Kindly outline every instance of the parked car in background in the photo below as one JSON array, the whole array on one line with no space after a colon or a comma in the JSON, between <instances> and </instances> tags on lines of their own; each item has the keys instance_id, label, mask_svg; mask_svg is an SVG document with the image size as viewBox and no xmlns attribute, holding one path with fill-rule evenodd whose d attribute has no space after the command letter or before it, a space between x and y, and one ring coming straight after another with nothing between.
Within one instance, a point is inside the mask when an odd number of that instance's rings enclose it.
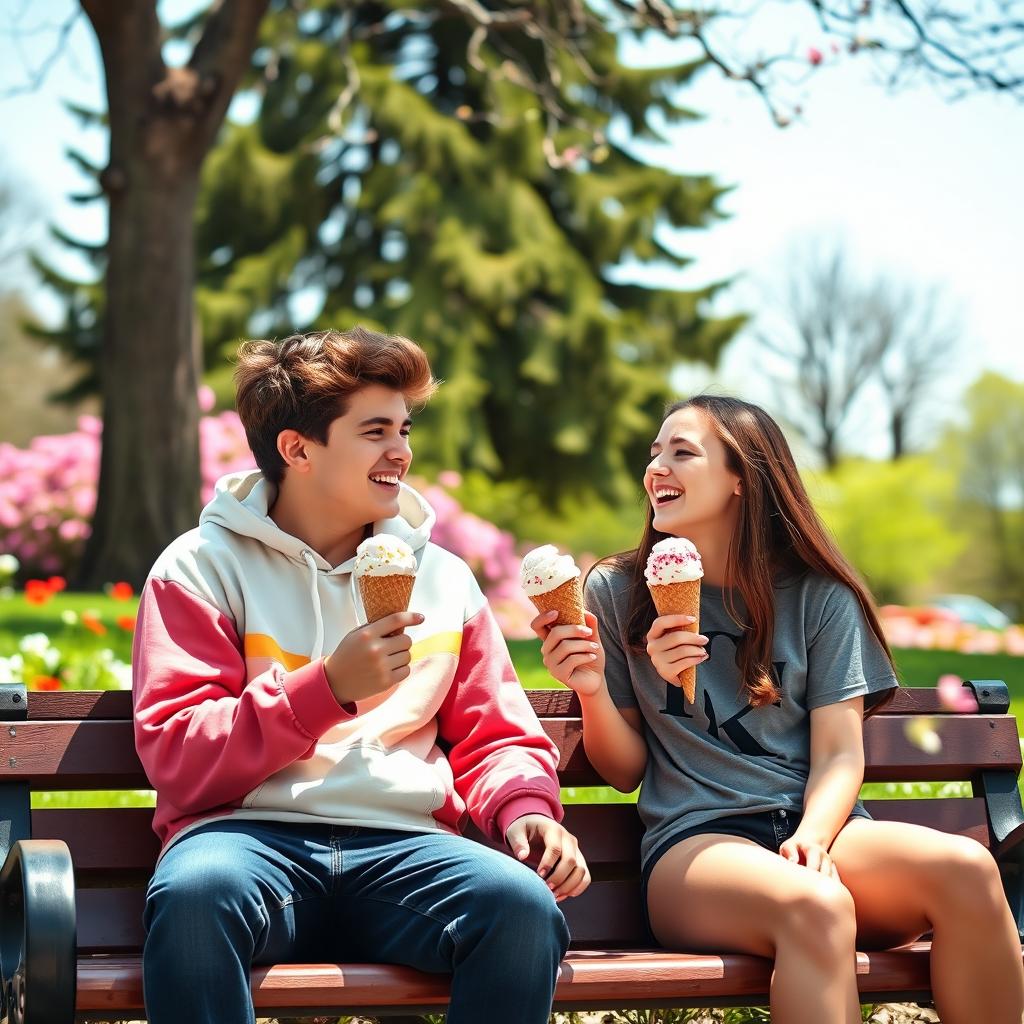
<instances>
[{"instance_id":1,"label":"parked car in background","mask_svg":"<svg viewBox=\"0 0 1024 1024\"><path fill-rule=\"evenodd\" d=\"M989 629L1002 630L1012 625L1010 618L999 609L977 596L957 594L946 594L933 597L927 602L928 606L952 612L963 623Z\"/></svg>"}]
</instances>

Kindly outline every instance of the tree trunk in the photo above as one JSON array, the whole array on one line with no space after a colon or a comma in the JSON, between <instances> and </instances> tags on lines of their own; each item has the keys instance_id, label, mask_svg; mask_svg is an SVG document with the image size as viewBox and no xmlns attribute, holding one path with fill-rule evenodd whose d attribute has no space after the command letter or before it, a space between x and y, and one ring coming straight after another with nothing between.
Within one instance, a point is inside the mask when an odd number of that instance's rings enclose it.
<instances>
[{"instance_id":1,"label":"tree trunk","mask_svg":"<svg viewBox=\"0 0 1024 1024\"><path fill-rule=\"evenodd\" d=\"M93 590L112 580L125 580L141 586L155 558L172 539L196 525L199 500L198 387L201 373L193 331L194 232L193 214L202 162L215 137L241 75L248 65L267 0L226 0L214 6L188 67L168 68L162 58L162 31L153 0L114 5L101 0L81 0L99 41L105 71L110 130L110 161L100 178L110 204L101 382L104 424L98 498L92 531L74 584Z\"/></svg>"},{"instance_id":2,"label":"tree trunk","mask_svg":"<svg viewBox=\"0 0 1024 1024\"><path fill-rule=\"evenodd\" d=\"M905 420L905 414L903 410L898 410L891 413L890 427L892 450L892 460L897 462L906 452L905 434L906 425Z\"/></svg>"},{"instance_id":3,"label":"tree trunk","mask_svg":"<svg viewBox=\"0 0 1024 1024\"><path fill-rule=\"evenodd\" d=\"M821 454L827 470L831 471L836 468L840 460L836 433L826 428L822 428L822 439L820 447Z\"/></svg>"},{"instance_id":4,"label":"tree trunk","mask_svg":"<svg viewBox=\"0 0 1024 1024\"><path fill-rule=\"evenodd\" d=\"M201 370L194 356L192 290L194 275L193 209L198 187L198 169L174 175L162 173L143 158L136 158L128 175L131 182L120 194L111 194L103 360L101 374L104 420L98 500L92 531L76 582L85 589L97 589L107 581L126 580L138 586L167 542L196 525L199 499L198 390Z\"/></svg>"}]
</instances>

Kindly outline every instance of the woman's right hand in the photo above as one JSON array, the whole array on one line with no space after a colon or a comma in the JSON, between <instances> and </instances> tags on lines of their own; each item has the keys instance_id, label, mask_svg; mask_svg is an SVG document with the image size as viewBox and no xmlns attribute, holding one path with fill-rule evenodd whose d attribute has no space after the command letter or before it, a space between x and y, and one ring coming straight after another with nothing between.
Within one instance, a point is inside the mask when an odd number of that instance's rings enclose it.
<instances>
[{"instance_id":1,"label":"woman's right hand","mask_svg":"<svg viewBox=\"0 0 1024 1024\"><path fill-rule=\"evenodd\" d=\"M599 641L596 617L588 612L584 612L586 625L551 625L557 620L558 611L552 610L536 616L530 626L542 641L542 656L545 667L553 678L574 690L581 696L590 696L597 693L604 686L605 654Z\"/></svg>"},{"instance_id":2,"label":"woman's right hand","mask_svg":"<svg viewBox=\"0 0 1024 1024\"><path fill-rule=\"evenodd\" d=\"M702 663L708 656L705 646L708 642L708 637L686 630L696 621L693 616L667 615L656 618L647 635L647 652L659 676L671 683L679 686L679 676L685 669Z\"/></svg>"}]
</instances>

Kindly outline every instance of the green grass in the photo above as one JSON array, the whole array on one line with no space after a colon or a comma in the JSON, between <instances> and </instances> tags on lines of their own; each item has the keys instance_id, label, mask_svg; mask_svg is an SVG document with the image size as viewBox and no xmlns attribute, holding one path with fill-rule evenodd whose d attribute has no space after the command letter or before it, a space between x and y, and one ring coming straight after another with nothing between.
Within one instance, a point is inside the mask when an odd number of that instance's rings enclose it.
<instances>
[{"instance_id":1,"label":"green grass","mask_svg":"<svg viewBox=\"0 0 1024 1024\"><path fill-rule=\"evenodd\" d=\"M8 656L16 652L21 638L27 634L40 632L46 634L59 650L69 652L88 652L109 648L120 660L129 661L133 635L116 624L118 618L136 613L138 600L118 601L101 594L77 594L59 593L42 605L31 605L19 595L8 597L0 596L0 657ZM83 612L93 612L108 631L100 637L79 624L66 624L61 617L63 612L71 612L80 617Z\"/></svg>"}]
</instances>

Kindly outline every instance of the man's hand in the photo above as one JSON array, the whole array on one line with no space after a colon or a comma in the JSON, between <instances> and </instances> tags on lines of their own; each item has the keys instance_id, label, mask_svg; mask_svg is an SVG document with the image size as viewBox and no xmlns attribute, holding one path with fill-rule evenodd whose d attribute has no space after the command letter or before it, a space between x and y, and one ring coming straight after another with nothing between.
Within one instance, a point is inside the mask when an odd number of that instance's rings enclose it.
<instances>
[{"instance_id":1,"label":"man's hand","mask_svg":"<svg viewBox=\"0 0 1024 1024\"><path fill-rule=\"evenodd\" d=\"M338 703L342 705L367 698L388 690L409 676L411 639L403 632L405 628L423 623L424 617L421 613L403 612L392 614L350 632L341 641L333 653L324 659L324 669L332 691Z\"/></svg>"},{"instance_id":2,"label":"man's hand","mask_svg":"<svg viewBox=\"0 0 1024 1024\"><path fill-rule=\"evenodd\" d=\"M591 880L590 873L575 837L553 819L541 814L533 813L516 819L507 827L506 840L518 860L523 861L529 856L532 839L540 839L544 845L544 851L536 872L546 880L557 902L581 894L589 885Z\"/></svg>"}]
</instances>

